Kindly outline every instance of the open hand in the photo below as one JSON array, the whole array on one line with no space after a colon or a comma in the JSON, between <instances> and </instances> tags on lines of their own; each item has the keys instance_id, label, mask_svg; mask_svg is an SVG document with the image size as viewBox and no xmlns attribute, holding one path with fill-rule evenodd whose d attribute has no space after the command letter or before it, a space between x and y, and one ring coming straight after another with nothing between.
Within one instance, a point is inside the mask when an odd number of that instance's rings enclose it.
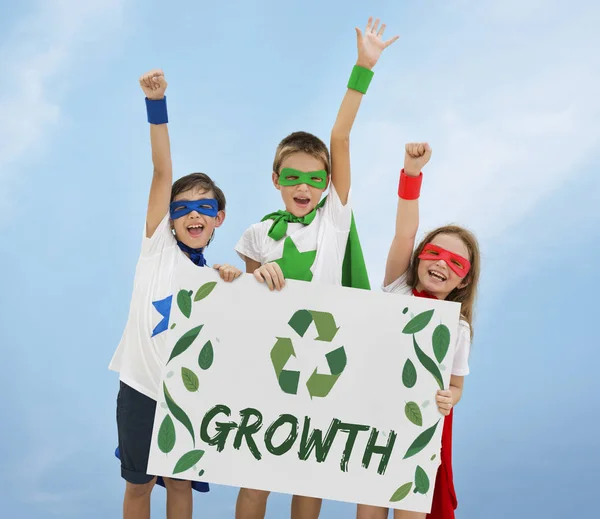
<instances>
[{"instance_id":1,"label":"open hand","mask_svg":"<svg viewBox=\"0 0 600 519\"><path fill-rule=\"evenodd\" d=\"M451 390L438 390L436 396L436 403L439 411L442 415L447 416L449 415L453 406L452 401L452 394Z\"/></svg>"},{"instance_id":2,"label":"open hand","mask_svg":"<svg viewBox=\"0 0 600 519\"><path fill-rule=\"evenodd\" d=\"M164 97L167 86L163 71L159 69L153 69L140 77L139 82L144 93L147 98L153 100L159 100Z\"/></svg>"},{"instance_id":3,"label":"open hand","mask_svg":"<svg viewBox=\"0 0 600 519\"><path fill-rule=\"evenodd\" d=\"M370 70L373 68L379 59L383 50L399 39L398 35L384 42L382 38L386 25L382 24L379 28L380 19L376 19L373 25L373 17L370 17L367 24L364 35L358 27L355 28L357 35L358 59L356 64Z\"/></svg>"},{"instance_id":4,"label":"open hand","mask_svg":"<svg viewBox=\"0 0 600 519\"><path fill-rule=\"evenodd\" d=\"M218 270L220 277L226 282L231 282L238 278L242 273L242 271L233 266L226 264L215 264L212 269Z\"/></svg>"},{"instance_id":5,"label":"open hand","mask_svg":"<svg viewBox=\"0 0 600 519\"><path fill-rule=\"evenodd\" d=\"M422 168L429 162L432 152L430 146L426 143L410 143L405 145L405 151L404 170L407 175L418 176L422 170Z\"/></svg>"},{"instance_id":6,"label":"open hand","mask_svg":"<svg viewBox=\"0 0 600 519\"><path fill-rule=\"evenodd\" d=\"M266 263L254 271L255 278L261 283L266 282L271 291L275 289L279 291L285 286L285 278L279 264L272 262L274 263Z\"/></svg>"}]
</instances>

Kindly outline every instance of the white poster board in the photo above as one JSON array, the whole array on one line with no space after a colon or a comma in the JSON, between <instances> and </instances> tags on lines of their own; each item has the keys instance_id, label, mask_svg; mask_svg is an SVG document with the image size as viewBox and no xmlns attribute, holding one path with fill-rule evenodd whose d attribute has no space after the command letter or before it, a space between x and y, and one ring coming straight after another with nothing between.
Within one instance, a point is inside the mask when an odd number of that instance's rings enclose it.
<instances>
[{"instance_id":1,"label":"white poster board","mask_svg":"<svg viewBox=\"0 0 600 519\"><path fill-rule=\"evenodd\" d=\"M280 292L271 292L248 274L231 283L222 282L211 268L198 268L190 263L177 272L168 332L171 350L163 375L154 426L148 473L156 475L424 512L430 510L440 451L443 420L435 403L436 390L448 386L459 320L460 305L436 300L293 281Z\"/></svg>"}]
</instances>

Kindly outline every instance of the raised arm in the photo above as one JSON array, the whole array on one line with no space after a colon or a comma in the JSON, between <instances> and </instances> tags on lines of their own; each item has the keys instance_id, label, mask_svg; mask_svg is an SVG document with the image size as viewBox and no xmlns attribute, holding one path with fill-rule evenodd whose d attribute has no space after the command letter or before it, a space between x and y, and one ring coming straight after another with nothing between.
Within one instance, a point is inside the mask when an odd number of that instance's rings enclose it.
<instances>
[{"instance_id":1,"label":"raised arm","mask_svg":"<svg viewBox=\"0 0 600 519\"><path fill-rule=\"evenodd\" d=\"M169 136L168 131L165 93L167 86L163 71L156 68L140 77L140 85L147 99L148 117L150 124L150 133L153 167L153 174L149 197L146 221L146 237L151 238L158 226L169 210L172 182L172 167Z\"/></svg>"},{"instance_id":2,"label":"raised arm","mask_svg":"<svg viewBox=\"0 0 600 519\"><path fill-rule=\"evenodd\" d=\"M331 152L331 180L341 201L345 205L347 201L351 183L349 138L351 130L362 100L373 74L372 70L384 49L397 40L399 36L383 42L382 37L386 26L383 23L379 29L379 18L373 23L373 19L369 18L364 36L359 28L355 28L357 35L358 58L348 85L348 89L343 99L334 125L331 134L330 148Z\"/></svg>"},{"instance_id":3,"label":"raised arm","mask_svg":"<svg viewBox=\"0 0 600 519\"><path fill-rule=\"evenodd\" d=\"M422 169L430 159L432 151L427 143L412 143L406 144L405 151L404 169L401 174L399 189L399 195L396 219L395 233L387 258L384 286L388 285L397 279L408 270L419 223L418 197L420 188L420 178Z\"/></svg>"}]
</instances>

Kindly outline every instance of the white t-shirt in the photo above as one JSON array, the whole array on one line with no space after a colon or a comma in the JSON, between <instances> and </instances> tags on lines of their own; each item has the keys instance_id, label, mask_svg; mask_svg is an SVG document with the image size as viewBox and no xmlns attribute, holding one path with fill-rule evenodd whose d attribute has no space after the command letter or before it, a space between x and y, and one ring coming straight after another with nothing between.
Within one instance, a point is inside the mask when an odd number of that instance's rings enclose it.
<instances>
[{"instance_id":1,"label":"white t-shirt","mask_svg":"<svg viewBox=\"0 0 600 519\"><path fill-rule=\"evenodd\" d=\"M170 306L167 298L172 297L172 278L179 261L189 261L186 255L181 251L171 230L169 213L161 222L152 237L148 238L144 235L141 253L137 264L128 320L120 342L109 365L109 369L119 372L121 381L150 398L157 400L158 392L162 370L168 358L167 343L167 336ZM162 315L153 303L157 303L166 315Z\"/></svg>"},{"instance_id":2,"label":"white t-shirt","mask_svg":"<svg viewBox=\"0 0 600 519\"><path fill-rule=\"evenodd\" d=\"M267 235L273 223L273 219L254 224L246 230L237 244L235 249L242 258L247 257L262 264L282 259L284 252L284 245L288 238L293 242L291 252L289 242L286 254L292 254L292 261L308 261L314 256L314 261L309 269L313 275L311 281L341 286L342 282L342 267L351 223L352 213L349 193L347 203L343 205L332 183L328 195L323 206L317 210L314 220L308 225L297 223L288 223L287 232L283 239L276 241Z\"/></svg>"},{"instance_id":3,"label":"white t-shirt","mask_svg":"<svg viewBox=\"0 0 600 519\"><path fill-rule=\"evenodd\" d=\"M455 351L451 374L457 376L466 376L470 373L468 362L471 341L470 336L470 325L462 318L459 322L458 334L457 339L454 343ZM412 288L407 283L407 272L388 285L382 287L384 292L401 294L402 295L412 295Z\"/></svg>"}]
</instances>

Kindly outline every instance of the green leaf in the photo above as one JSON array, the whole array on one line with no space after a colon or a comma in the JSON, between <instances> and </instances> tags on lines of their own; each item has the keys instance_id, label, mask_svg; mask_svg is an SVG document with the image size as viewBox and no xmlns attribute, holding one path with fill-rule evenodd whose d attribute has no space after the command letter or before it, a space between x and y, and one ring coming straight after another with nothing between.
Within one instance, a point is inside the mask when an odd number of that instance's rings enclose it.
<instances>
[{"instance_id":1,"label":"green leaf","mask_svg":"<svg viewBox=\"0 0 600 519\"><path fill-rule=\"evenodd\" d=\"M436 454L433 454L430 459L430 461L431 461L435 460L436 456Z\"/></svg>"},{"instance_id":2,"label":"green leaf","mask_svg":"<svg viewBox=\"0 0 600 519\"><path fill-rule=\"evenodd\" d=\"M170 415L166 415L161 424L158 435L158 444L159 448L163 453L168 454L174 447L176 439L176 434L174 425Z\"/></svg>"},{"instance_id":3,"label":"green leaf","mask_svg":"<svg viewBox=\"0 0 600 519\"><path fill-rule=\"evenodd\" d=\"M430 372L437 382L439 386L442 391L444 388L443 381L441 373L435 361L425 354L420 348L416 341L416 340L413 334L413 343L416 354L419 360L424 367Z\"/></svg>"},{"instance_id":4,"label":"green leaf","mask_svg":"<svg viewBox=\"0 0 600 519\"><path fill-rule=\"evenodd\" d=\"M417 315L412 318L406 325L402 331L402 333L407 334L414 334L424 329L429 323L433 315L434 310L428 310Z\"/></svg>"},{"instance_id":5,"label":"green leaf","mask_svg":"<svg viewBox=\"0 0 600 519\"><path fill-rule=\"evenodd\" d=\"M192 329L182 335L175 345L167 362L170 362L174 358L186 351L191 345L197 337L201 330L204 325L200 325Z\"/></svg>"},{"instance_id":6,"label":"green leaf","mask_svg":"<svg viewBox=\"0 0 600 519\"><path fill-rule=\"evenodd\" d=\"M408 307L405 307L402 312L404 314L406 314L408 311Z\"/></svg>"},{"instance_id":7,"label":"green leaf","mask_svg":"<svg viewBox=\"0 0 600 519\"><path fill-rule=\"evenodd\" d=\"M205 452L206 451L200 450L192 450L183 455L178 461L175 466L173 470L173 474L181 473L191 468L201 459Z\"/></svg>"},{"instance_id":8,"label":"green leaf","mask_svg":"<svg viewBox=\"0 0 600 519\"><path fill-rule=\"evenodd\" d=\"M200 287L196 293L195 297L194 298L194 302L200 301L201 300L205 298L212 292L215 287L217 283L215 282L207 282Z\"/></svg>"},{"instance_id":9,"label":"green leaf","mask_svg":"<svg viewBox=\"0 0 600 519\"><path fill-rule=\"evenodd\" d=\"M450 332L447 326L440 324L435 329L432 336L432 340L433 350L438 363L441 363L446 355L450 344Z\"/></svg>"},{"instance_id":10,"label":"green leaf","mask_svg":"<svg viewBox=\"0 0 600 519\"><path fill-rule=\"evenodd\" d=\"M430 482L428 477L425 471L418 465L415 472L415 493L419 493L424 494L428 491L430 486Z\"/></svg>"},{"instance_id":11,"label":"green leaf","mask_svg":"<svg viewBox=\"0 0 600 519\"><path fill-rule=\"evenodd\" d=\"M176 323L173 323L170 328L170 329L174 329L176 327Z\"/></svg>"},{"instance_id":12,"label":"green leaf","mask_svg":"<svg viewBox=\"0 0 600 519\"><path fill-rule=\"evenodd\" d=\"M196 374L188 368L182 367L181 372L182 379L185 387L188 391L193 392L198 391L199 387L199 380Z\"/></svg>"},{"instance_id":13,"label":"green leaf","mask_svg":"<svg viewBox=\"0 0 600 519\"><path fill-rule=\"evenodd\" d=\"M185 290L179 290L177 297L177 303L180 310L183 315L189 318L191 314L192 304L191 297L189 291Z\"/></svg>"},{"instance_id":14,"label":"green leaf","mask_svg":"<svg viewBox=\"0 0 600 519\"><path fill-rule=\"evenodd\" d=\"M198 476L202 477L201 476L206 472L204 471L206 470L202 469L198 472Z\"/></svg>"},{"instance_id":15,"label":"green leaf","mask_svg":"<svg viewBox=\"0 0 600 519\"><path fill-rule=\"evenodd\" d=\"M418 426L422 426L422 414L420 409L417 403L413 402L408 402L405 406L405 414L410 421L414 424Z\"/></svg>"},{"instance_id":16,"label":"green leaf","mask_svg":"<svg viewBox=\"0 0 600 519\"><path fill-rule=\"evenodd\" d=\"M195 437L193 427L191 422L188 416L174 401L169 393L165 383L163 381L163 390L166 402L168 407L170 411L177 420L187 429L191 436L195 446Z\"/></svg>"},{"instance_id":17,"label":"green leaf","mask_svg":"<svg viewBox=\"0 0 600 519\"><path fill-rule=\"evenodd\" d=\"M416 384L417 378L417 372L415 367L413 363L410 359L407 359L404 365L402 373L402 379L404 386L408 388L412 388Z\"/></svg>"},{"instance_id":18,"label":"green leaf","mask_svg":"<svg viewBox=\"0 0 600 519\"><path fill-rule=\"evenodd\" d=\"M390 502L396 502L400 501L406 497L409 493L412 487L412 482L408 482L400 487L395 491L390 499Z\"/></svg>"},{"instance_id":19,"label":"green leaf","mask_svg":"<svg viewBox=\"0 0 600 519\"><path fill-rule=\"evenodd\" d=\"M413 456L425 448L432 438L439 423L439 419L436 424L423 432L417 437L408 449L403 459L406 459Z\"/></svg>"},{"instance_id":20,"label":"green leaf","mask_svg":"<svg viewBox=\"0 0 600 519\"><path fill-rule=\"evenodd\" d=\"M201 369L206 370L210 368L213 362L214 358L214 352L212 344L210 340L205 343L205 344L202 348L199 355L198 359L198 363Z\"/></svg>"}]
</instances>

